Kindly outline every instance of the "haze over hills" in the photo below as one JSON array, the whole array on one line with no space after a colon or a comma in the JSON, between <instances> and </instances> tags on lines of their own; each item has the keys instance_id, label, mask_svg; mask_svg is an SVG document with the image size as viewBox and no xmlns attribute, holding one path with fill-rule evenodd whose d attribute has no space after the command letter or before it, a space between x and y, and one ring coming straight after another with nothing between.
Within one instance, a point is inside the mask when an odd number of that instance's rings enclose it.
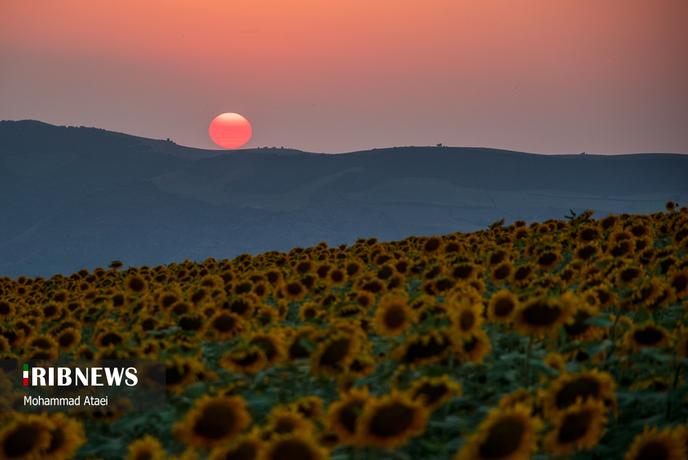
<instances>
[{"instance_id":1,"label":"haze over hills","mask_svg":"<svg viewBox=\"0 0 688 460\"><path fill-rule=\"evenodd\" d=\"M613 212L647 213L661 210L668 199L688 203L688 156L672 154L596 155L541 155L482 148L430 147L399 147L332 155L302 152L288 149L248 149L230 152L195 149L161 141L91 128L59 127L35 121L4 121L0 123L0 275L48 275L107 265L113 259L123 260L127 265L158 264L186 259L227 258L246 253L288 249L326 241L331 244L350 243L359 237L376 237L382 240L480 229L499 219L532 221L563 217L571 210L594 209L598 216Z\"/></svg>"}]
</instances>

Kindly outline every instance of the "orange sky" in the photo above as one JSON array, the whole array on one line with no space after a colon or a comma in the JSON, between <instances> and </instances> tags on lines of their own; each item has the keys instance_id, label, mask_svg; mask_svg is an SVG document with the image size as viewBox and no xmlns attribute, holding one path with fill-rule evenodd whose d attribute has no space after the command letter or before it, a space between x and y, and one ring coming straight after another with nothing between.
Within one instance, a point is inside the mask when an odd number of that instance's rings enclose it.
<instances>
[{"instance_id":1,"label":"orange sky","mask_svg":"<svg viewBox=\"0 0 688 460\"><path fill-rule=\"evenodd\" d=\"M0 119L32 118L59 124L87 125L158 138L169 137L182 144L212 148L207 132L208 122L220 112L240 112L252 121L255 134L249 146L282 145L317 151L338 152L370 147L435 144L488 146L549 153L589 151L602 153L656 151L688 152L688 29L688 0L329 0L10 0L0 3Z\"/></svg>"}]
</instances>

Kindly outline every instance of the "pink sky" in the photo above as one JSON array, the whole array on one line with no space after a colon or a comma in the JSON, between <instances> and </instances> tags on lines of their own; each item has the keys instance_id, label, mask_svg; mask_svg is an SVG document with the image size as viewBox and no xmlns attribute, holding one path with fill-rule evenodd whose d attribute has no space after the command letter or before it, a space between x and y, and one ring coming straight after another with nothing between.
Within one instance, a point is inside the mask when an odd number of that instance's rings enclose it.
<instances>
[{"instance_id":1,"label":"pink sky","mask_svg":"<svg viewBox=\"0 0 688 460\"><path fill-rule=\"evenodd\" d=\"M214 147L208 136L208 123L220 112L239 112L253 122L253 137L248 147L281 145L315 151L338 152L374 147L436 144L495 147L546 153L581 152L688 152L688 2L684 0L344 0L148 0L13 0L0 3L0 119L36 119L57 124L94 126L201 147Z\"/></svg>"}]
</instances>

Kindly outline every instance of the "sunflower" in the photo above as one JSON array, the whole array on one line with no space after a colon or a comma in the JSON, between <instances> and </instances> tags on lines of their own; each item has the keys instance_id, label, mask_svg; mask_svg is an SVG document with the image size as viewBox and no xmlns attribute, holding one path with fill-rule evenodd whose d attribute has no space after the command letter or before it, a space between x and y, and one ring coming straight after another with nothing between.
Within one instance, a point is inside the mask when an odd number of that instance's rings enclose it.
<instances>
[{"instance_id":1,"label":"sunflower","mask_svg":"<svg viewBox=\"0 0 688 460\"><path fill-rule=\"evenodd\" d=\"M166 458L166 453L159 441L155 438L149 435L147 435L142 438L138 439L130 444L128 447L128 454L125 460L162 460Z\"/></svg>"},{"instance_id":2,"label":"sunflower","mask_svg":"<svg viewBox=\"0 0 688 460\"><path fill-rule=\"evenodd\" d=\"M624 336L623 341L624 347L629 350L636 352L645 348L659 348L668 346L670 342L670 335L668 331L662 327L649 322L632 327Z\"/></svg>"},{"instance_id":3,"label":"sunflower","mask_svg":"<svg viewBox=\"0 0 688 460\"><path fill-rule=\"evenodd\" d=\"M328 407L327 422L330 430L338 435L340 443L347 444L352 444L355 440L357 422L369 398L369 396L367 388L353 388L347 393L341 396L339 400L334 402Z\"/></svg>"},{"instance_id":4,"label":"sunflower","mask_svg":"<svg viewBox=\"0 0 688 460\"><path fill-rule=\"evenodd\" d=\"M317 331L311 326L303 326L296 330L289 330L287 342L287 349L289 360L296 360L308 358L311 356L314 345L314 339Z\"/></svg>"},{"instance_id":5,"label":"sunflower","mask_svg":"<svg viewBox=\"0 0 688 460\"><path fill-rule=\"evenodd\" d=\"M268 332L260 332L251 334L247 338L249 344L261 348L265 354L268 364L274 364L283 360L286 355L284 334L280 330L272 329Z\"/></svg>"},{"instance_id":6,"label":"sunflower","mask_svg":"<svg viewBox=\"0 0 688 460\"><path fill-rule=\"evenodd\" d=\"M329 456L327 450L320 446L318 442L309 435L302 433L297 434L277 437L267 444L263 450L258 455L258 460L292 460L296 459L303 460L325 460Z\"/></svg>"},{"instance_id":7,"label":"sunflower","mask_svg":"<svg viewBox=\"0 0 688 460\"><path fill-rule=\"evenodd\" d=\"M319 345L311 357L311 369L315 374L330 375L336 375L350 365L358 348L358 340L356 335L341 331L333 333L332 336Z\"/></svg>"},{"instance_id":8,"label":"sunflower","mask_svg":"<svg viewBox=\"0 0 688 460\"><path fill-rule=\"evenodd\" d=\"M259 455L264 446L264 442L260 438L258 431L254 431L250 433L239 437L235 440L229 443L213 449L210 453L209 460L255 460Z\"/></svg>"},{"instance_id":9,"label":"sunflower","mask_svg":"<svg viewBox=\"0 0 688 460\"><path fill-rule=\"evenodd\" d=\"M572 318L574 306L573 302L569 301L573 295L567 292L560 299L555 299L543 297L539 297L521 304L515 312L514 320L516 330L522 334L540 337L547 335L554 335L559 332L559 327L567 322Z\"/></svg>"},{"instance_id":10,"label":"sunflower","mask_svg":"<svg viewBox=\"0 0 688 460\"><path fill-rule=\"evenodd\" d=\"M541 391L541 398L546 415L551 416L575 404L578 399L583 400L592 399L602 401L606 407L616 409L616 385L611 375L605 372L594 369L576 374L564 373L555 380L545 392Z\"/></svg>"},{"instance_id":11,"label":"sunflower","mask_svg":"<svg viewBox=\"0 0 688 460\"><path fill-rule=\"evenodd\" d=\"M537 445L536 433L540 428L541 424L538 419L532 417L530 408L521 404L510 407L504 407L492 409L485 420L480 424L475 434L470 437L456 456L454 460L525 460L530 458Z\"/></svg>"},{"instance_id":12,"label":"sunflower","mask_svg":"<svg viewBox=\"0 0 688 460\"><path fill-rule=\"evenodd\" d=\"M299 308L299 319L302 321L306 321L315 319L323 314L325 312L322 308L318 303L314 302L303 302Z\"/></svg>"},{"instance_id":13,"label":"sunflower","mask_svg":"<svg viewBox=\"0 0 688 460\"><path fill-rule=\"evenodd\" d=\"M197 375L203 370L203 366L196 358L176 356L170 358L164 362L165 372L165 383L168 390L173 391L181 391L185 386L197 381Z\"/></svg>"},{"instance_id":14,"label":"sunflower","mask_svg":"<svg viewBox=\"0 0 688 460\"><path fill-rule=\"evenodd\" d=\"M43 453L43 458L52 460L73 458L78 448L86 442L83 426L79 421L72 419L61 413L57 413L49 416L52 426L50 430L50 444Z\"/></svg>"},{"instance_id":15,"label":"sunflower","mask_svg":"<svg viewBox=\"0 0 688 460\"><path fill-rule=\"evenodd\" d=\"M543 362L549 367L561 373L561 372L565 371L566 365L566 359L560 353L554 352L550 352L543 358Z\"/></svg>"},{"instance_id":16,"label":"sunflower","mask_svg":"<svg viewBox=\"0 0 688 460\"><path fill-rule=\"evenodd\" d=\"M314 428L313 423L301 414L291 410L287 407L278 406L271 411L268 415L267 422L264 431L265 434L264 439L269 439L276 435L281 436L301 432L310 433Z\"/></svg>"},{"instance_id":17,"label":"sunflower","mask_svg":"<svg viewBox=\"0 0 688 460\"><path fill-rule=\"evenodd\" d=\"M406 298L400 296L388 295L381 300L376 310L374 321L375 329L379 335L388 336L400 335L413 323L414 319L413 311L408 304Z\"/></svg>"},{"instance_id":18,"label":"sunflower","mask_svg":"<svg viewBox=\"0 0 688 460\"><path fill-rule=\"evenodd\" d=\"M284 283L282 288L282 292L284 296L291 300L301 300L305 295L307 291L306 287L298 280L292 280Z\"/></svg>"},{"instance_id":19,"label":"sunflower","mask_svg":"<svg viewBox=\"0 0 688 460\"><path fill-rule=\"evenodd\" d=\"M491 275L492 281L496 283L500 283L508 279L512 273L513 269L512 264L508 261L504 261L498 265L492 270Z\"/></svg>"},{"instance_id":20,"label":"sunflower","mask_svg":"<svg viewBox=\"0 0 688 460\"><path fill-rule=\"evenodd\" d=\"M498 322L508 322L512 319L514 311L516 311L518 307L518 300L514 294L507 290L503 289L493 294L488 305L488 316L491 321Z\"/></svg>"},{"instance_id":21,"label":"sunflower","mask_svg":"<svg viewBox=\"0 0 688 460\"><path fill-rule=\"evenodd\" d=\"M12 316L14 312L14 308L11 302L7 300L3 299L0 299L0 319L6 319L12 317Z\"/></svg>"},{"instance_id":22,"label":"sunflower","mask_svg":"<svg viewBox=\"0 0 688 460\"><path fill-rule=\"evenodd\" d=\"M423 377L413 382L407 392L414 402L419 402L430 411L435 410L451 398L461 394L461 385L446 375L438 377Z\"/></svg>"},{"instance_id":23,"label":"sunflower","mask_svg":"<svg viewBox=\"0 0 688 460\"><path fill-rule=\"evenodd\" d=\"M289 406L293 411L298 413L310 420L318 420L323 414L323 400L317 396L304 396L289 404Z\"/></svg>"},{"instance_id":24,"label":"sunflower","mask_svg":"<svg viewBox=\"0 0 688 460\"><path fill-rule=\"evenodd\" d=\"M186 415L183 420L175 425L174 430L177 434L187 445L202 448L211 448L227 442L231 442L234 438L250 424L251 417L242 398L238 396L212 396L205 395L198 399L191 410Z\"/></svg>"},{"instance_id":25,"label":"sunflower","mask_svg":"<svg viewBox=\"0 0 688 460\"><path fill-rule=\"evenodd\" d=\"M676 432L669 429L664 429L660 430L655 427L651 428L645 427L644 431L636 436L624 457L624 460L685 460L686 456L685 447Z\"/></svg>"},{"instance_id":26,"label":"sunflower","mask_svg":"<svg viewBox=\"0 0 688 460\"><path fill-rule=\"evenodd\" d=\"M410 336L407 340L396 349L393 354L395 358L405 364L420 365L436 362L445 357L451 348L452 342L449 338L445 330L434 330L426 334Z\"/></svg>"},{"instance_id":27,"label":"sunflower","mask_svg":"<svg viewBox=\"0 0 688 460\"><path fill-rule=\"evenodd\" d=\"M599 311L596 307L585 302L580 302L576 308L570 323L564 325L564 330L567 336L576 340L592 340L601 339L606 331L601 328L593 326L587 322L588 320L598 315Z\"/></svg>"},{"instance_id":28,"label":"sunflower","mask_svg":"<svg viewBox=\"0 0 688 460\"><path fill-rule=\"evenodd\" d=\"M148 286L147 281L141 276L137 274L132 274L125 279L125 287L131 292L135 294L140 294L146 290Z\"/></svg>"},{"instance_id":29,"label":"sunflower","mask_svg":"<svg viewBox=\"0 0 688 460\"><path fill-rule=\"evenodd\" d=\"M232 338L244 330L245 327L243 318L235 313L224 311L219 311L207 323L206 329L211 335L220 340Z\"/></svg>"},{"instance_id":30,"label":"sunflower","mask_svg":"<svg viewBox=\"0 0 688 460\"><path fill-rule=\"evenodd\" d=\"M671 275L669 282L674 294L678 298L682 298L688 295L688 267L681 270L677 270L673 273Z\"/></svg>"},{"instance_id":31,"label":"sunflower","mask_svg":"<svg viewBox=\"0 0 688 460\"><path fill-rule=\"evenodd\" d=\"M555 455L568 455L580 450L592 449L598 443L602 435L607 420L606 413L606 408L601 401L590 399L586 401L578 400L575 404L557 413L553 422L554 428L547 436L545 440L545 445L548 451Z\"/></svg>"},{"instance_id":32,"label":"sunflower","mask_svg":"<svg viewBox=\"0 0 688 460\"><path fill-rule=\"evenodd\" d=\"M221 366L234 372L250 375L254 375L265 367L268 363L266 355L262 348L256 345L250 345L240 349L232 350L224 354L220 360Z\"/></svg>"},{"instance_id":33,"label":"sunflower","mask_svg":"<svg viewBox=\"0 0 688 460\"><path fill-rule=\"evenodd\" d=\"M481 363L485 356L491 352L491 345L489 337L483 329L476 329L466 335L451 337L454 344L454 349L456 353L456 357L462 362L468 362Z\"/></svg>"},{"instance_id":34,"label":"sunflower","mask_svg":"<svg viewBox=\"0 0 688 460\"><path fill-rule=\"evenodd\" d=\"M0 459L5 460L23 458L39 458L50 447L51 441L51 432L54 426L47 417L30 414L13 414L11 421L0 430Z\"/></svg>"},{"instance_id":35,"label":"sunflower","mask_svg":"<svg viewBox=\"0 0 688 460\"><path fill-rule=\"evenodd\" d=\"M427 409L419 402L415 402L406 394L395 391L385 397L372 399L365 405L361 414L356 423L357 442L362 445L380 448L394 449L407 443L411 438L424 432L429 414Z\"/></svg>"},{"instance_id":36,"label":"sunflower","mask_svg":"<svg viewBox=\"0 0 688 460\"><path fill-rule=\"evenodd\" d=\"M480 328L483 319L482 316L484 307L481 301L475 301L467 297L459 301L450 302L450 318L454 327L459 333L459 335L466 335Z\"/></svg>"}]
</instances>

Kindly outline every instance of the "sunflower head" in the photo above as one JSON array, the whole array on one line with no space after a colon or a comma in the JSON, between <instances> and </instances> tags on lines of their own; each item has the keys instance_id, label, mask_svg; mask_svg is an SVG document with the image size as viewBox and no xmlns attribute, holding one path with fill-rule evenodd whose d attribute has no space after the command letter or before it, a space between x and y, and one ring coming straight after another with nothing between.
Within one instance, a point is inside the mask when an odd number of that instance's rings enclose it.
<instances>
[{"instance_id":1,"label":"sunflower head","mask_svg":"<svg viewBox=\"0 0 688 460\"><path fill-rule=\"evenodd\" d=\"M413 322L414 318L414 313L408 304L406 297L391 295L387 295L381 300L377 308L374 320L374 326L379 335L392 336L398 335L405 331Z\"/></svg>"},{"instance_id":2,"label":"sunflower head","mask_svg":"<svg viewBox=\"0 0 688 460\"><path fill-rule=\"evenodd\" d=\"M204 448L211 448L227 442L231 442L235 437L249 425L251 417L242 398L237 396L209 396L205 395L196 401L193 408L186 415L184 419L176 424L174 429L178 436L189 446Z\"/></svg>"},{"instance_id":3,"label":"sunflower head","mask_svg":"<svg viewBox=\"0 0 688 460\"><path fill-rule=\"evenodd\" d=\"M147 435L131 443L128 447L128 452L126 460L163 460L166 456L165 451L159 441L155 438L149 435Z\"/></svg>"},{"instance_id":4,"label":"sunflower head","mask_svg":"<svg viewBox=\"0 0 688 460\"><path fill-rule=\"evenodd\" d=\"M39 458L44 455L46 451L51 446L51 432L55 428L48 418L42 416L30 414L14 414L10 420L0 431L0 458L6 459L23 458Z\"/></svg>"},{"instance_id":5,"label":"sunflower head","mask_svg":"<svg viewBox=\"0 0 688 460\"><path fill-rule=\"evenodd\" d=\"M364 407L356 426L358 441L361 445L392 449L397 448L407 443L411 438L424 432L428 417L428 411L420 402L414 402L406 393L394 392L387 396L370 400Z\"/></svg>"},{"instance_id":6,"label":"sunflower head","mask_svg":"<svg viewBox=\"0 0 688 460\"><path fill-rule=\"evenodd\" d=\"M577 451L590 449L596 445L601 437L607 420L606 414L607 410L603 403L598 400L590 399L583 401L579 399L576 403L557 413L553 423L553 428L546 438L545 443L548 451L555 455L568 455Z\"/></svg>"},{"instance_id":7,"label":"sunflower head","mask_svg":"<svg viewBox=\"0 0 688 460\"><path fill-rule=\"evenodd\" d=\"M491 321L498 322L510 322L518 306L518 300L516 296L508 290L504 289L495 293L490 299L488 306L488 316Z\"/></svg>"},{"instance_id":8,"label":"sunflower head","mask_svg":"<svg viewBox=\"0 0 688 460\"><path fill-rule=\"evenodd\" d=\"M461 394L461 385L446 375L438 377L423 377L413 383L407 392L413 401L420 403L429 410L435 410L451 398Z\"/></svg>"},{"instance_id":9,"label":"sunflower head","mask_svg":"<svg viewBox=\"0 0 688 460\"><path fill-rule=\"evenodd\" d=\"M320 446L318 442L309 435L304 433L296 433L298 434L280 436L270 441L260 453L258 460L287 460L291 459L308 460L325 460L329 457L326 449Z\"/></svg>"},{"instance_id":10,"label":"sunflower head","mask_svg":"<svg viewBox=\"0 0 688 460\"><path fill-rule=\"evenodd\" d=\"M531 408L519 404L511 407L499 407L491 410L487 417L479 426L475 434L470 437L456 456L455 460L521 459L530 458L536 447L537 443L536 433L541 425L538 419L531 417Z\"/></svg>"},{"instance_id":11,"label":"sunflower head","mask_svg":"<svg viewBox=\"0 0 688 460\"><path fill-rule=\"evenodd\" d=\"M685 446L675 430L654 428L645 427L644 431L636 436L624 457L624 460L680 460L685 458Z\"/></svg>"},{"instance_id":12,"label":"sunflower head","mask_svg":"<svg viewBox=\"0 0 688 460\"><path fill-rule=\"evenodd\" d=\"M610 374L596 370L591 370L575 374L565 373L555 379L547 390L541 392L541 398L546 416L551 416L573 405L579 400L585 401L589 399L601 401L607 408L616 409L616 384Z\"/></svg>"},{"instance_id":13,"label":"sunflower head","mask_svg":"<svg viewBox=\"0 0 688 460\"><path fill-rule=\"evenodd\" d=\"M367 388L353 388L346 393L340 396L339 400L334 402L328 407L327 418L329 429L338 435L338 443L349 444L354 443L356 435L356 428L357 422L364 408L370 397Z\"/></svg>"}]
</instances>

